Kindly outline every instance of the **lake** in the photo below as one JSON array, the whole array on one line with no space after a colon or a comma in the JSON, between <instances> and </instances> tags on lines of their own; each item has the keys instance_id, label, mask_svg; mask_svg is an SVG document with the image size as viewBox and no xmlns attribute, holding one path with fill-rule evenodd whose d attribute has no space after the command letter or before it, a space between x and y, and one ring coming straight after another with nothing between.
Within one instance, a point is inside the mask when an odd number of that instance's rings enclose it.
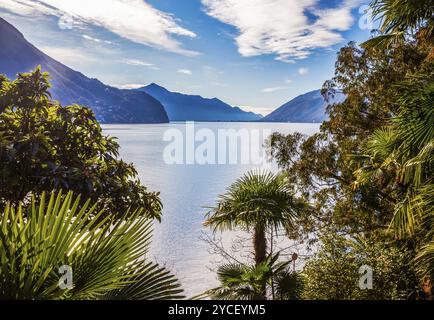
<instances>
[{"instance_id":1,"label":"lake","mask_svg":"<svg viewBox=\"0 0 434 320\"><path fill-rule=\"evenodd\" d=\"M265 165L252 161L242 161L243 151L242 146L247 144L241 142L237 150L239 157L236 163L217 159L221 142L218 138L220 132L227 130L248 132L252 142L257 140L256 134L275 132L289 134L297 131L309 135L319 132L320 124L270 123L194 123L194 132L203 138L207 137L212 140L214 132L215 141L208 141L207 146L215 147L216 155L206 152L209 162L218 164L203 164L203 158L187 158L192 151L200 155L203 150L195 149L201 142L189 146L189 132L186 123L169 123L171 124L121 125L103 125L104 133L118 138L121 148L121 156L125 161L134 163L139 173L141 182L151 191L160 191L164 207L162 224L156 224L150 258L167 267L179 278L188 297L199 294L217 285L216 275L211 269L216 267L214 262L219 258L210 253L210 244L200 239L210 231L203 227L204 215L207 211L206 207L214 204L219 194L223 193L232 182L249 170L268 166L272 170L278 170L274 164ZM170 153L181 143L174 140L177 135L184 140L180 150ZM225 233L222 238L228 243L234 237L234 233ZM175 152L183 153L176 158L172 157ZM228 160L231 152L228 146ZM177 165L175 159L179 160Z\"/></svg>"}]
</instances>

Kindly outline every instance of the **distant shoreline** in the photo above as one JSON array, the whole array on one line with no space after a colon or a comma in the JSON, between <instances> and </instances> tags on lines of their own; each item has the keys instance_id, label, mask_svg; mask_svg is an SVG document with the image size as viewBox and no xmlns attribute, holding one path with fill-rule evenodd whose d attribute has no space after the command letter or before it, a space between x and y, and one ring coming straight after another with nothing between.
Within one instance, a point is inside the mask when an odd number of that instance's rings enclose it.
<instances>
[{"instance_id":1,"label":"distant shoreline","mask_svg":"<svg viewBox=\"0 0 434 320\"><path fill-rule=\"evenodd\" d=\"M273 121L169 121L171 122L153 123L102 123L100 124L104 126L109 125L157 125L166 124L181 124L189 122L200 123L263 123L261 124L267 123L274 124L272 123L281 124L323 124L319 122L295 122Z\"/></svg>"}]
</instances>

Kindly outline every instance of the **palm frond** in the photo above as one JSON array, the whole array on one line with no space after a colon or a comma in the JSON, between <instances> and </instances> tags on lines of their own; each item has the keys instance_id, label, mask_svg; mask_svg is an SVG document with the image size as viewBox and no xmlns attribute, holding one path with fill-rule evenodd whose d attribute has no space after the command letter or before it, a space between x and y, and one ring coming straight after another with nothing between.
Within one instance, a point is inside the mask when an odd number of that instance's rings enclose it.
<instances>
[{"instance_id":1,"label":"palm frond","mask_svg":"<svg viewBox=\"0 0 434 320\"><path fill-rule=\"evenodd\" d=\"M386 33L400 32L409 30L413 31L419 28L429 21L433 19L434 7L433 9L432 0L373 0L370 5L373 10L373 14L376 19L380 20L381 24L381 30Z\"/></svg>"},{"instance_id":2,"label":"palm frond","mask_svg":"<svg viewBox=\"0 0 434 320\"><path fill-rule=\"evenodd\" d=\"M112 292L118 293L120 297L130 289L133 294L131 298L178 298L180 291L176 279L164 270L151 263L143 262L149 247L152 231L152 221L141 214L141 209L120 219L112 221L102 216L103 212L94 213L96 205L91 206L89 200L81 207L80 197L74 197L71 191L65 195L60 192L52 192L47 201L45 192L37 202L34 198L28 207L7 205L0 217L0 299L100 299ZM60 266L69 266L72 271L73 286L65 289L59 285L60 277L59 270Z\"/></svg>"},{"instance_id":3,"label":"palm frond","mask_svg":"<svg viewBox=\"0 0 434 320\"><path fill-rule=\"evenodd\" d=\"M114 290L103 296L103 299L114 300L169 300L185 298L180 284L176 278L166 269L154 263L150 262L148 263L142 262L140 266L135 270L131 270L126 279L128 284L119 289Z\"/></svg>"},{"instance_id":4,"label":"palm frond","mask_svg":"<svg viewBox=\"0 0 434 320\"><path fill-rule=\"evenodd\" d=\"M226 194L220 196L216 206L207 214L206 226L210 226L217 230L231 230L237 227L249 229L261 224L266 227L290 229L295 220L299 211L303 209L304 204L296 199L292 189L288 181L284 175L278 175L268 172L252 171L245 174L229 187Z\"/></svg>"},{"instance_id":5,"label":"palm frond","mask_svg":"<svg viewBox=\"0 0 434 320\"><path fill-rule=\"evenodd\" d=\"M273 255L269 255L264 262L253 266L238 264L226 264L219 267L217 272L220 283L219 287L207 291L204 295L214 299L229 300L257 300L262 299L267 296L267 288L277 283L278 293L282 299L287 299L295 289L283 286L286 285L292 285L287 282L288 266L291 261L279 262L279 253Z\"/></svg>"},{"instance_id":6,"label":"palm frond","mask_svg":"<svg viewBox=\"0 0 434 320\"><path fill-rule=\"evenodd\" d=\"M377 48L382 49L382 50L391 48L395 46L404 41L406 35L402 32L395 32L397 33L388 34L384 34L373 37L370 39L366 41L361 44L361 47L365 49L372 49Z\"/></svg>"}]
</instances>

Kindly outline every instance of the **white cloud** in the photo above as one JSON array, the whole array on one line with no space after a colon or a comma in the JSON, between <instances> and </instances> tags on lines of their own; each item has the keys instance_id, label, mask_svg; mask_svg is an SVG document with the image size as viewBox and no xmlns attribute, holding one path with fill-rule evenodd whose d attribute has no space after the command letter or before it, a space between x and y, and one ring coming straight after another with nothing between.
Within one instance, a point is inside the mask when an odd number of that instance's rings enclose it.
<instances>
[{"instance_id":1,"label":"white cloud","mask_svg":"<svg viewBox=\"0 0 434 320\"><path fill-rule=\"evenodd\" d=\"M179 72L177 73L188 75L192 75L192 71L187 69L180 69L176 71Z\"/></svg>"},{"instance_id":2,"label":"white cloud","mask_svg":"<svg viewBox=\"0 0 434 320\"><path fill-rule=\"evenodd\" d=\"M278 87L274 87L266 88L262 89L262 92L267 93L273 93L273 92L285 90L289 88L290 87L284 86L280 86Z\"/></svg>"},{"instance_id":3,"label":"white cloud","mask_svg":"<svg viewBox=\"0 0 434 320\"><path fill-rule=\"evenodd\" d=\"M137 43L146 45L185 55L194 56L198 55L198 52L191 51L184 49L179 41L174 36L196 37L195 33L180 26L176 18L172 15L158 10L143 0L43 0L36 1L30 0L0 0L0 7L14 13L27 16L46 15L50 15L61 17L68 15L75 21L82 24L101 27L124 38Z\"/></svg>"},{"instance_id":4,"label":"white cloud","mask_svg":"<svg viewBox=\"0 0 434 320\"><path fill-rule=\"evenodd\" d=\"M69 66L77 68L77 66L87 65L97 63L102 61L97 59L94 55L87 53L81 49L68 47L41 46L43 47L39 47L41 51L60 62Z\"/></svg>"},{"instance_id":5,"label":"white cloud","mask_svg":"<svg viewBox=\"0 0 434 320\"><path fill-rule=\"evenodd\" d=\"M342 0L339 6L332 8L319 8L319 1L315 0L202 0L206 13L222 22L236 27L240 33L236 37L239 53L246 57L268 54L275 54L277 60L289 63L294 63L294 59L300 59L307 58L314 49L327 48L344 40L340 32L350 29L355 21L351 14L351 10L360 4L361 0Z\"/></svg>"},{"instance_id":6,"label":"white cloud","mask_svg":"<svg viewBox=\"0 0 434 320\"><path fill-rule=\"evenodd\" d=\"M301 76L307 75L309 73L309 69L305 68L300 68L299 67L298 72Z\"/></svg>"},{"instance_id":7,"label":"white cloud","mask_svg":"<svg viewBox=\"0 0 434 320\"><path fill-rule=\"evenodd\" d=\"M287 55L281 55L283 56L279 56L274 59L280 61L290 64L294 64L297 62L293 59L289 59Z\"/></svg>"},{"instance_id":8,"label":"white cloud","mask_svg":"<svg viewBox=\"0 0 434 320\"><path fill-rule=\"evenodd\" d=\"M0 3L0 7L9 11L20 15L29 16L37 15L42 14L53 15L57 15L59 12L53 8L46 5L38 1L20 0L2 0Z\"/></svg>"},{"instance_id":9,"label":"white cloud","mask_svg":"<svg viewBox=\"0 0 434 320\"><path fill-rule=\"evenodd\" d=\"M89 36L85 34L83 34L82 37L87 40L99 43L101 42L101 39L96 38Z\"/></svg>"},{"instance_id":10,"label":"white cloud","mask_svg":"<svg viewBox=\"0 0 434 320\"><path fill-rule=\"evenodd\" d=\"M142 84L124 84L122 85L111 85L114 87L121 89L125 89L129 90L132 89L136 89L144 87L144 85Z\"/></svg>"},{"instance_id":11,"label":"white cloud","mask_svg":"<svg viewBox=\"0 0 434 320\"><path fill-rule=\"evenodd\" d=\"M294 83L292 82L294 81L290 78L289 78L284 81L288 84Z\"/></svg>"},{"instance_id":12,"label":"white cloud","mask_svg":"<svg viewBox=\"0 0 434 320\"><path fill-rule=\"evenodd\" d=\"M243 105L244 106L238 106L243 110L249 112L253 112L259 114L263 116L268 114L272 112L275 109L268 107L259 107L249 106Z\"/></svg>"},{"instance_id":13,"label":"white cloud","mask_svg":"<svg viewBox=\"0 0 434 320\"><path fill-rule=\"evenodd\" d=\"M153 64L151 63L145 62L141 60L133 59L128 59L121 62L131 66L137 66L144 67L155 70L159 70L159 68Z\"/></svg>"}]
</instances>

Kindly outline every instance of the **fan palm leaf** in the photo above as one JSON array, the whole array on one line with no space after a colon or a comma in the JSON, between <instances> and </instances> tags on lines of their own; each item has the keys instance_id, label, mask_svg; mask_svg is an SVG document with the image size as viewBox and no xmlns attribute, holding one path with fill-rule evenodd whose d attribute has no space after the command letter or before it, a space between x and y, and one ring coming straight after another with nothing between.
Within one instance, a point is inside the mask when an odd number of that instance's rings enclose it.
<instances>
[{"instance_id":1,"label":"fan palm leaf","mask_svg":"<svg viewBox=\"0 0 434 320\"><path fill-rule=\"evenodd\" d=\"M291 229L297 215L297 212L303 205L294 198L293 191L284 175L277 175L269 172L251 171L239 179L228 188L228 192L220 197L217 204L207 215L206 226L210 226L216 230L232 230L236 228L244 228L249 230L256 227L258 224L267 227Z\"/></svg>"},{"instance_id":2,"label":"fan palm leaf","mask_svg":"<svg viewBox=\"0 0 434 320\"><path fill-rule=\"evenodd\" d=\"M274 255L269 255L264 262L252 266L240 264L226 264L219 267L217 271L218 278L220 282L220 286L206 292L205 295L215 299L228 300L262 300L266 298L267 294L267 285L270 287L275 282L282 285L277 287L279 294L283 297L288 297L294 288L284 286L284 279L288 272L288 266L290 262L279 262L279 254Z\"/></svg>"},{"instance_id":3,"label":"fan palm leaf","mask_svg":"<svg viewBox=\"0 0 434 320\"><path fill-rule=\"evenodd\" d=\"M131 299L141 299L177 298L181 292L177 280L164 269L146 261L145 257L150 244L152 231L152 221L141 214L141 210L127 214L121 219L112 221L107 217L103 217L103 212L95 212L95 205L91 206L90 201L81 206L80 196L76 197L70 192L65 195L60 192L52 192L48 200L44 192L38 201L33 198L30 205L25 209L21 204L17 207L8 204L0 217L0 298L7 299L101 299L109 295L121 297L127 296L119 294L129 287L132 294ZM72 284L65 289L60 286L61 275L58 269L63 266L69 266L72 271Z\"/></svg>"},{"instance_id":4,"label":"fan palm leaf","mask_svg":"<svg viewBox=\"0 0 434 320\"><path fill-rule=\"evenodd\" d=\"M399 108L397 116L392 119L389 126L376 130L367 143L365 149L365 155L360 158L362 165L355 173L356 179L356 185L370 183L381 178L385 182L390 181L397 186L402 200L396 202L394 215L389 228L400 238L413 233L417 225L421 223L424 217L434 212L433 202L427 199L427 195L432 195L432 173L434 162L434 86L433 75L424 75L411 78L400 85L403 93L397 101Z\"/></svg>"},{"instance_id":5,"label":"fan palm leaf","mask_svg":"<svg viewBox=\"0 0 434 320\"><path fill-rule=\"evenodd\" d=\"M380 22L380 30L382 34L365 42L362 46L366 48L383 47L387 47L403 40L407 32L413 34L424 29L423 35L425 39L432 39L434 32L434 21L433 17L434 11L434 7L431 0L373 0L370 5L373 11L374 18Z\"/></svg>"},{"instance_id":6,"label":"fan palm leaf","mask_svg":"<svg viewBox=\"0 0 434 320\"><path fill-rule=\"evenodd\" d=\"M296 219L300 211L305 207L304 203L294 197L292 189L285 174L274 174L270 172L263 172L259 170L248 172L242 177L235 181L228 189L226 194L220 196L216 205L206 216L205 226L209 226L215 230L230 230L237 228L249 231L253 230L253 241L255 262L258 265L265 261L267 254L266 230L270 230L283 228L289 233L293 227Z\"/></svg>"}]
</instances>

